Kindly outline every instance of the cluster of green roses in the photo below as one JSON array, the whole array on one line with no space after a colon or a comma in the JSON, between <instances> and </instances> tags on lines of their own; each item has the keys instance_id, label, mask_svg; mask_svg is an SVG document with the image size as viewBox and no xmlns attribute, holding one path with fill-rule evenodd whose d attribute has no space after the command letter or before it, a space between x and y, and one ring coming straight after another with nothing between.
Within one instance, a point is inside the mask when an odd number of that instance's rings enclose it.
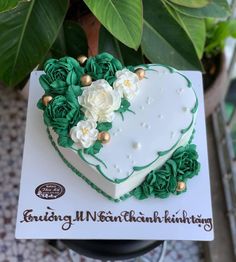
<instances>
[{"instance_id":1,"label":"cluster of green roses","mask_svg":"<svg viewBox=\"0 0 236 262\"><path fill-rule=\"evenodd\" d=\"M171 194L179 194L186 191L186 189L182 191L176 191L178 182L186 182L186 180L191 178L196 175L197 175L200 169L200 164L197 160L198 158L198 154L196 150L196 145L192 144L188 144L187 146L178 148L173 154L171 158L159 169L151 171L147 176L144 182L138 187L133 191L133 195L138 199L145 199L151 196L158 198L167 198Z\"/></svg>"},{"instance_id":2,"label":"cluster of green roses","mask_svg":"<svg viewBox=\"0 0 236 262\"><path fill-rule=\"evenodd\" d=\"M124 69L119 60L116 59L111 55L107 53L103 53L93 57L88 58L84 66L81 66L78 61L70 57L64 57L58 60L56 59L49 59L45 64L44 68L45 74L41 75L39 81L45 92L45 95L53 98L46 106L40 98L37 106L44 111L44 121L47 126L52 128L58 135L58 144L64 147L68 147L72 146L73 142L69 135L69 130L80 121L84 119L84 112L82 111L77 98L82 94L83 91L80 79L85 73L91 76L93 81L100 79L105 79L111 86L116 79L115 74L118 70ZM99 131L107 130L107 127L111 128L110 124L108 125L100 123L101 127ZM98 152L102 146L98 140L95 146Z\"/></svg>"}]
</instances>

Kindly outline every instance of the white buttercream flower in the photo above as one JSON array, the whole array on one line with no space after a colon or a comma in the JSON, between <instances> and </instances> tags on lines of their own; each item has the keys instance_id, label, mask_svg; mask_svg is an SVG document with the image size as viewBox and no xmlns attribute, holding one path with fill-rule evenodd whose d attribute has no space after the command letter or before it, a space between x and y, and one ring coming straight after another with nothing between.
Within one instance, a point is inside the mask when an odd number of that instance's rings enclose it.
<instances>
[{"instance_id":1,"label":"white buttercream flower","mask_svg":"<svg viewBox=\"0 0 236 262\"><path fill-rule=\"evenodd\" d=\"M95 121L91 120L81 120L77 125L71 128L70 132L70 136L73 141L80 146L84 148L87 148L93 145L97 139L98 134L98 130L96 128L97 125Z\"/></svg>"},{"instance_id":2,"label":"white buttercream flower","mask_svg":"<svg viewBox=\"0 0 236 262\"><path fill-rule=\"evenodd\" d=\"M138 76L134 73L127 69L123 69L116 72L116 80L113 84L114 89L118 91L122 97L126 98L129 102L130 101L138 94L140 88L139 87L139 81Z\"/></svg>"},{"instance_id":3,"label":"white buttercream flower","mask_svg":"<svg viewBox=\"0 0 236 262\"><path fill-rule=\"evenodd\" d=\"M107 81L103 80L98 80L94 82L89 86L84 88L83 94L78 98L79 104L81 105L87 119L91 119L95 121L102 122L111 122L114 118L114 111L119 109L121 102L121 98L119 92L114 90Z\"/></svg>"}]
</instances>

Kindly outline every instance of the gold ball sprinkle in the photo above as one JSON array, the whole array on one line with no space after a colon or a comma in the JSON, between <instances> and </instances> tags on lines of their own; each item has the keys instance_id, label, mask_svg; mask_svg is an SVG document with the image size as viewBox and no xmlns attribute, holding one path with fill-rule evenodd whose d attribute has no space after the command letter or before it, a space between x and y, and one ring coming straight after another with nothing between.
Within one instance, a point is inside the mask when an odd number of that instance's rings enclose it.
<instances>
[{"instance_id":1,"label":"gold ball sprinkle","mask_svg":"<svg viewBox=\"0 0 236 262\"><path fill-rule=\"evenodd\" d=\"M80 55L77 59L80 64L81 65L85 64L85 63L87 59L87 57L83 55Z\"/></svg>"},{"instance_id":2,"label":"gold ball sprinkle","mask_svg":"<svg viewBox=\"0 0 236 262\"><path fill-rule=\"evenodd\" d=\"M44 95L42 98L42 102L46 107L48 105L53 98L53 97L48 95Z\"/></svg>"},{"instance_id":3,"label":"gold ball sprinkle","mask_svg":"<svg viewBox=\"0 0 236 262\"><path fill-rule=\"evenodd\" d=\"M141 68L139 68L135 70L135 72L137 75L139 79L140 80L144 79L145 75L145 70Z\"/></svg>"},{"instance_id":4,"label":"gold ball sprinkle","mask_svg":"<svg viewBox=\"0 0 236 262\"><path fill-rule=\"evenodd\" d=\"M185 190L186 186L185 182L181 181L179 181L177 185L176 191L180 192Z\"/></svg>"},{"instance_id":5,"label":"gold ball sprinkle","mask_svg":"<svg viewBox=\"0 0 236 262\"><path fill-rule=\"evenodd\" d=\"M98 136L98 140L99 140L104 144L108 143L110 140L110 136L109 132L103 131L99 133Z\"/></svg>"},{"instance_id":6,"label":"gold ball sprinkle","mask_svg":"<svg viewBox=\"0 0 236 262\"><path fill-rule=\"evenodd\" d=\"M83 75L80 80L82 85L84 86L88 86L91 85L92 81L92 79L90 75Z\"/></svg>"}]
</instances>

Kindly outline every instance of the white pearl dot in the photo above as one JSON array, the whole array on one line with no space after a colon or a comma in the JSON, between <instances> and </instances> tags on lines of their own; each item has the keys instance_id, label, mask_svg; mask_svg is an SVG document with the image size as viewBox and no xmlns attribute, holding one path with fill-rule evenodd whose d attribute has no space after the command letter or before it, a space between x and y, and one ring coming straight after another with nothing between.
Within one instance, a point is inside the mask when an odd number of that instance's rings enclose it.
<instances>
[{"instance_id":1,"label":"white pearl dot","mask_svg":"<svg viewBox=\"0 0 236 262\"><path fill-rule=\"evenodd\" d=\"M117 169L119 167L115 164L114 163L114 168Z\"/></svg>"},{"instance_id":2,"label":"white pearl dot","mask_svg":"<svg viewBox=\"0 0 236 262\"><path fill-rule=\"evenodd\" d=\"M161 114L159 114L158 117L159 119L163 119L165 117Z\"/></svg>"},{"instance_id":3,"label":"white pearl dot","mask_svg":"<svg viewBox=\"0 0 236 262\"><path fill-rule=\"evenodd\" d=\"M183 111L186 112L190 111L189 110L189 108L185 107L183 107Z\"/></svg>"},{"instance_id":4,"label":"white pearl dot","mask_svg":"<svg viewBox=\"0 0 236 262\"><path fill-rule=\"evenodd\" d=\"M121 173L121 169L119 168L117 168L117 172L120 173Z\"/></svg>"},{"instance_id":5,"label":"white pearl dot","mask_svg":"<svg viewBox=\"0 0 236 262\"><path fill-rule=\"evenodd\" d=\"M140 109L143 110L144 110L144 106L140 106Z\"/></svg>"},{"instance_id":6,"label":"white pearl dot","mask_svg":"<svg viewBox=\"0 0 236 262\"><path fill-rule=\"evenodd\" d=\"M125 156L129 159L133 158L130 156L132 155L130 155Z\"/></svg>"},{"instance_id":7,"label":"white pearl dot","mask_svg":"<svg viewBox=\"0 0 236 262\"><path fill-rule=\"evenodd\" d=\"M185 89L182 88L180 88L175 91L180 95L183 91Z\"/></svg>"},{"instance_id":8,"label":"white pearl dot","mask_svg":"<svg viewBox=\"0 0 236 262\"><path fill-rule=\"evenodd\" d=\"M141 147L141 143L137 142L134 142L133 145L132 145L134 149L140 149Z\"/></svg>"}]
</instances>

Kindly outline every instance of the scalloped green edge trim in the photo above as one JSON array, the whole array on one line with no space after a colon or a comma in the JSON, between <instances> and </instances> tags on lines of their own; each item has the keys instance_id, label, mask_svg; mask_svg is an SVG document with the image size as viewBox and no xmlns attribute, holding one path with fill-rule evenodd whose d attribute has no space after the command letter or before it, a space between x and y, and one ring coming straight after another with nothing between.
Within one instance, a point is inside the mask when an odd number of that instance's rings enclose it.
<instances>
[{"instance_id":1,"label":"scalloped green edge trim","mask_svg":"<svg viewBox=\"0 0 236 262\"><path fill-rule=\"evenodd\" d=\"M49 139L52 145L68 168L70 168L73 173L74 173L81 178L89 185L95 190L111 201L117 203L125 200L134 195L132 193L134 189L128 193L125 194L119 198L115 199L110 196L107 194L93 183L86 177L76 169L73 165L68 162L62 153L61 153L53 139L50 132L49 128L47 128L47 131ZM194 129L188 143L189 144L191 143L194 137L195 131L195 129Z\"/></svg>"}]
</instances>

